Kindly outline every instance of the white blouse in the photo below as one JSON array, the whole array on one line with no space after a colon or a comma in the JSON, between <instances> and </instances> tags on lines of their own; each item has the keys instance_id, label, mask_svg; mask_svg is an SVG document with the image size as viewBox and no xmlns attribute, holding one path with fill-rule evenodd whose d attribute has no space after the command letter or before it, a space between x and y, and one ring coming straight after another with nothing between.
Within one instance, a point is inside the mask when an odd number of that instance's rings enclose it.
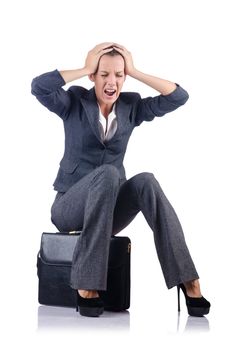
<instances>
[{"instance_id":1,"label":"white blouse","mask_svg":"<svg viewBox=\"0 0 232 350\"><path fill-rule=\"evenodd\" d=\"M101 112L100 106L98 104L99 108L99 122L100 127L101 137L103 141L108 140L110 140L114 135L117 129L117 120L115 112L115 103L113 107L113 108L110 114L109 114L107 118L105 118Z\"/></svg>"}]
</instances>

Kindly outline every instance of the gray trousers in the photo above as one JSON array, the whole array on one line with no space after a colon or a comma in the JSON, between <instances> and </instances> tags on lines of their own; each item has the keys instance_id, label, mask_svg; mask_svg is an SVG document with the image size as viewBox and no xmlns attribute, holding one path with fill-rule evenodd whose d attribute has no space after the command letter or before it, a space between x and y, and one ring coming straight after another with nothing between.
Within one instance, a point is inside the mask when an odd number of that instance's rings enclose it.
<instances>
[{"instance_id":1,"label":"gray trousers","mask_svg":"<svg viewBox=\"0 0 232 350\"><path fill-rule=\"evenodd\" d=\"M75 184L65 193L57 193L56 197L51 209L51 220L59 231L83 230L74 252L70 280L71 287L75 289L98 290L106 290L109 247L111 235L115 235L127 226L141 210L153 233L157 252L167 287L171 288L182 282L199 278L185 241L181 225L175 212L152 173L145 172L136 175L120 184L119 171L112 165L102 165L91 172Z\"/></svg>"}]
</instances>

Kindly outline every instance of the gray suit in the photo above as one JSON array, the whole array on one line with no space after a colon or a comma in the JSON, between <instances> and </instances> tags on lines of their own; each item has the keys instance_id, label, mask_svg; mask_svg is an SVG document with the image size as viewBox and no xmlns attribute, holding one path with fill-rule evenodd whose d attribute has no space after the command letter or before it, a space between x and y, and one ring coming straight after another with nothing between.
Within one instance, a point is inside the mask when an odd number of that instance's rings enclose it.
<instances>
[{"instance_id":1,"label":"gray suit","mask_svg":"<svg viewBox=\"0 0 232 350\"><path fill-rule=\"evenodd\" d=\"M151 121L156 116L161 116L176 109L187 101L188 93L178 85L175 91L165 96L161 95L142 99L138 93L121 93L116 103L116 111L118 126L116 133L110 140L103 142L100 133L98 116L99 112L94 88L87 90L78 86L72 86L66 92L62 87L65 83L60 73L56 70L37 77L32 81L32 92L43 105L63 119L65 134L65 150L53 188L58 192L51 209L52 221L60 231L66 231L82 229L82 233L77 247L74 252L71 277L71 286L76 289L106 290L108 256L110 236L119 232L131 222L137 214L141 210L153 232L158 255L160 261L167 287L170 288L184 281L195 279L198 275L186 245L181 226L173 208L165 196L159 184L152 173L141 173L127 180L123 163L128 141L133 129L144 121Z\"/></svg>"}]
</instances>

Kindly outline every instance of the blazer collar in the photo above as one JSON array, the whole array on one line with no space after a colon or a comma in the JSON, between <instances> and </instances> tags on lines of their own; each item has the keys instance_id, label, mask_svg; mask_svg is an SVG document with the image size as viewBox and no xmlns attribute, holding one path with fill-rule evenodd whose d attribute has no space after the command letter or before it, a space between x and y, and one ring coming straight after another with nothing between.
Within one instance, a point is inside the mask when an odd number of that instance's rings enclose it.
<instances>
[{"instance_id":1,"label":"blazer collar","mask_svg":"<svg viewBox=\"0 0 232 350\"><path fill-rule=\"evenodd\" d=\"M99 127L99 109L95 92L95 88L94 87L87 91L85 95L81 97L81 101L85 110L87 116L92 129L94 133L100 142L103 143L100 132ZM129 116L131 109L131 105L126 103L119 95L118 99L116 101L115 111L117 118L117 130L115 134L111 140L105 142L109 142L125 128L127 123L129 123Z\"/></svg>"}]
</instances>

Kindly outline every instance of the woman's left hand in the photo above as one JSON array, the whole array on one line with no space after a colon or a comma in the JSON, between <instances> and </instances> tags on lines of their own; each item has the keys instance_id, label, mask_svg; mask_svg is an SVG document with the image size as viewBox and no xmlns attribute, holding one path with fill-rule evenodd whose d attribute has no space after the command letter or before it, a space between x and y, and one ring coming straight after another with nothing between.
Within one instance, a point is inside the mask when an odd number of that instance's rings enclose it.
<instances>
[{"instance_id":1,"label":"woman's left hand","mask_svg":"<svg viewBox=\"0 0 232 350\"><path fill-rule=\"evenodd\" d=\"M114 43L113 48L117 51L124 57L125 63L125 73L130 76L133 76L133 74L136 70L134 66L132 56L131 54L124 46Z\"/></svg>"}]
</instances>

